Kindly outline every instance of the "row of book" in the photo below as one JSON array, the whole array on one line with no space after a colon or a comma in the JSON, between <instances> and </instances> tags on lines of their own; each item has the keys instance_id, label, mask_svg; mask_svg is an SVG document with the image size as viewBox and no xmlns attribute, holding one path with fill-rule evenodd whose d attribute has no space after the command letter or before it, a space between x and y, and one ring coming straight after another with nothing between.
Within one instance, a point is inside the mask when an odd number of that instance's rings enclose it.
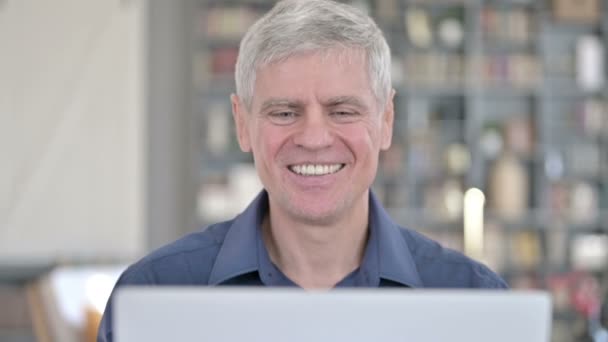
<instances>
[{"instance_id":1,"label":"row of book","mask_svg":"<svg viewBox=\"0 0 608 342\"><path fill-rule=\"evenodd\" d=\"M537 86L542 78L542 70L540 61L537 56L522 54L492 55L479 56L468 58L460 54L442 53L412 53L405 56L405 81L411 85L432 86L442 87L446 85L461 86L468 82L474 82L486 85L509 86L516 88L532 88Z\"/></svg>"},{"instance_id":2,"label":"row of book","mask_svg":"<svg viewBox=\"0 0 608 342\"><path fill-rule=\"evenodd\" d=\"M464 20L466 10L460 6L447 7L442 11L432 10L417 6L409 6L401 11L398 5L377 4L378 10L373 12L381 23L392 22L396 13L402 13L406 28L405 33L410 43L420 47L432 45L434 40L449 46L460 46L464 37L460 37L466 32ZM211 7L199 12L196 22L197 27L195 31L201 38L221 41L232 40L237 41L262 13L259 8L245 5L239 6ZM530 10L520 7L508 9L499 9L491 7L484 7L480 12L481 33L489 41L503 43L526 44L531 42L535 31L534 20ZM389 18L385 19L386 13L390 13Z\"/></svg>"}]
</instances>

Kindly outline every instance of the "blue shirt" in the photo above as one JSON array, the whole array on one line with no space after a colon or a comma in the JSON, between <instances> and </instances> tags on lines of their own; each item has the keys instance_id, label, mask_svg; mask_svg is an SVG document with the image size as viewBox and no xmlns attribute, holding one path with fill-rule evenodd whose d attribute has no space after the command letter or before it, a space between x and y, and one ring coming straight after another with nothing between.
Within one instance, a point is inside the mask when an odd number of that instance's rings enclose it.
<instances>
[{"instance_id":1,"label":"blue shirt","mask_svg":"<svg viewBox=\"0 0 608 342\"><path fill-rule=\"evenodd\" d=\"M116 287L127 285L190 285L213 286L228 285L251 286L298 286L278 269L271 261L261 235L260 227L268 208L268 195L264 190L249 206L245 211L232 220L212 225L206 229L186 236L153 252L128 268L119 278ZM487 267L455 251L446 248L416 232L399 226L391 219L378 200L370 191L369 236L361 266L338 283L335 287L395 287L418 288L507 288L507 284ZM112 342L112 298L109 299L99 330L98 341Z\"/></svg>"}]
</instances>

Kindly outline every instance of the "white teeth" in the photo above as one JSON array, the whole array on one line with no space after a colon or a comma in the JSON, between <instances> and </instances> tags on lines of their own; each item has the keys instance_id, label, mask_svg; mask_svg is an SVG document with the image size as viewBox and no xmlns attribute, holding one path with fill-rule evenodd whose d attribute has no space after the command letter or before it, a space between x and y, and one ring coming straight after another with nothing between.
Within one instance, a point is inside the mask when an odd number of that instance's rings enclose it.
<instances>
[{"instance_id":1,"label":"white teeth","mask_svg":"<svg viewBox=\"0 0 608 342\"><path fill-rule=\"evenodd\" d=\"M343 164L321 165L306 164L304 165L297 165L289 166L290 170L300 175L309 176L320 176L334 173L340 170L344 166Z\"/></svg>"}]
</instances>

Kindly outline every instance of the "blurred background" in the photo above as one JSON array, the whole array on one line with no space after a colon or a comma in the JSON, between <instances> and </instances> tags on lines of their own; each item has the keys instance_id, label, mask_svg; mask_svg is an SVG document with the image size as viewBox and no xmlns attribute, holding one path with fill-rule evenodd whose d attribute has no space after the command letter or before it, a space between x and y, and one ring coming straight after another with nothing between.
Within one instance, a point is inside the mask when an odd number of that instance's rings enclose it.
<instances>
[{"instance_id":1,"label":"blurred background","mask_svg":"<svg viewBox=\"0 0 608 342\"><path fill-rule=\"evenodd\" d=\"M230 111L229 94L234 91L233 72L240 38L251 24L275 3L269 0L85 0L0 0L0 249L0 341L90 341L110 288L124 267L151 250L182 235L239 213L261 188L249 156L238 151ZM487 263L517 289L547 289L554 297L553 341L590 341L598 326L608 324L608 95L606 84L606 46L608 42L608 2L599 0L360 0L349 2L373 15L385 33L393 54L393 80L396 91L396 124L392 148L383 154L374 189L397 222Z\"/></svg>"}]
</instances>

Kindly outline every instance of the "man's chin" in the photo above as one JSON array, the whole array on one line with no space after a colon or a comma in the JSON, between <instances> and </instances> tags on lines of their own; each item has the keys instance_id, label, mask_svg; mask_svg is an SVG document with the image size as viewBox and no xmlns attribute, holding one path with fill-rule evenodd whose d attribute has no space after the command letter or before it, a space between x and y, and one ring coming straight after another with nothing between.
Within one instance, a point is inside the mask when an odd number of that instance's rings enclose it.
<instances>
[{"instance_id":1,"label":"man's chin","mask_svg":"<svg viewBox=\"0 0 608 342\"><path fill-rule=\"evenodd\" d=\"M318 225L316 226L330 225L340 220L340 212L337 207L336 209L335 204L328 206L317 205L313 206L295 206L290 210L293 218L300 222L310 225Z\"/></svg>"},{"instance_id":2,"label":"man's chin","mask_svg":"<svg viewBox=\"0 0 608 342\"><path fill-rule=\"evenodd\" d=\"M335 194L319 193L293 193L283 193L275 202L276 206L295 222L299 222L310 225L330 225L340 220L344 214L345 205L344 198Z\"/></svg>"}]
</instances>

